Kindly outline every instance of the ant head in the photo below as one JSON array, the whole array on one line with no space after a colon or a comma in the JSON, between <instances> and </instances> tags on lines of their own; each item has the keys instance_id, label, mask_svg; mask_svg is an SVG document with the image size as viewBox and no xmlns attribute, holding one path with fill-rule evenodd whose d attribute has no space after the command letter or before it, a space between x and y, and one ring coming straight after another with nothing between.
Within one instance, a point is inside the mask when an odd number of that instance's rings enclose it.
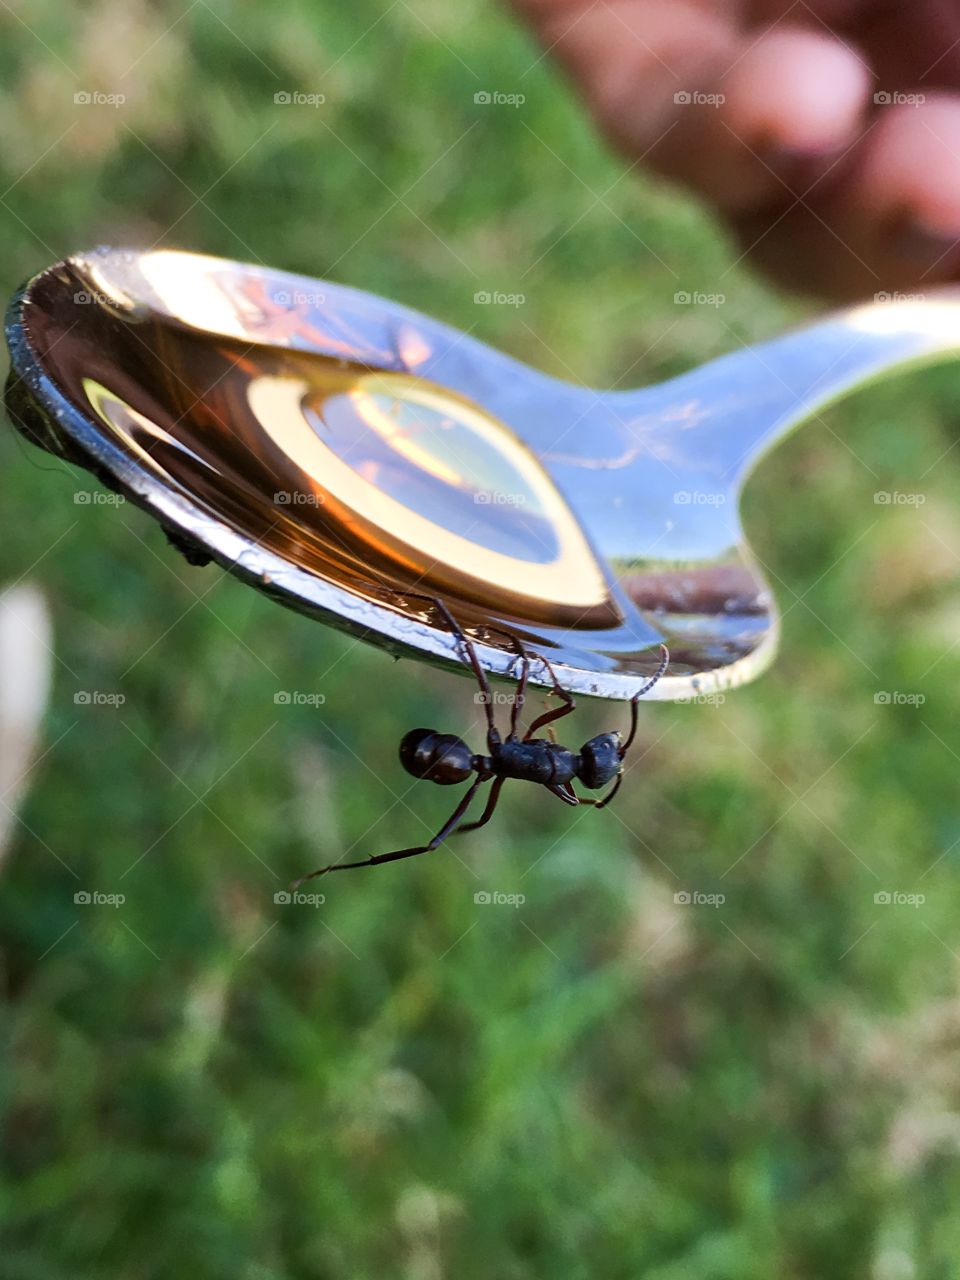
<instances>
[{"instance_id":1,"label":"ant head","mask_svg":"<svg viewBox=\"0 0 960 1280\"><path fill-rule=\"evenodd\" d=\"M586 742L581 749L576 775L587 789L599 789L605 786L616 777L620 770L623 754L620 734L616 732L602 734Z\"/></svg>"},{"instance_id":2,"label":"ant head","mask_svg":"<svg viewBox=\"0 0 960 1280\"><path fill-rule=\"evenodd\" d=\"M401 743L399 752L401 764L412 776L444 785L458 784L466 780L473 771L473 756L467 744L454 735L439 733L433 730L420 728L407 733Z\"/></svg>"}]
</instances>

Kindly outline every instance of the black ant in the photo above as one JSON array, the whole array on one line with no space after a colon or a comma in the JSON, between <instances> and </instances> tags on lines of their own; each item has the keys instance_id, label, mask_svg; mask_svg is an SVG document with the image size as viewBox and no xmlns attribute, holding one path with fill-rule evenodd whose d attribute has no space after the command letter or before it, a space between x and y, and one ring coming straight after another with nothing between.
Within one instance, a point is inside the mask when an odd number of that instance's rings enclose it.
<instances>
[{"instance_id":1,"label":"black ant","mask_svg":"<svg viewBox=\"0 0 960 1280\"><path fill-rule=\"evenodd\" d=\"M661 679L669 663L669 650L661 643L662 660L656 673L631 699L631 727L625 743L617 731L599 734L584 744L578 754L557 743L550 729L550 738L535 738L537 731L575 710L576 703L572 695L561 686L550 662L542 655L537 655L550 675L555 693L564 703L534 719L521 739L518 729L531 663L528 651L517 637L510 635L521 659L521 670L511 712L509 733L503 740L495 722L492 690L473 643L441 600L430 598L430 603L439 612L467 654L478 683L487 719L487 755L473 754L467 744L457 736L423 728L413 729L404 736L399 751L401 764L412 776L442 785L460 784L476 773L476 777L448 820L429 843L380 855L358 862L333 864L301 878L295 885L329 872L383 864L432 851L453 834L461 834L483 827L493 816L504 782L511 779L538 783L568 805L590 804L600 810L610 803L622 784L624 759L637 733L639 700ZM493 781L492 789L480 818L465 825L460 824L481 785ZM572 784L577 779L589 790L600 790L613 780L611 791L602 800L578 796Z\"/></svg>"}]
</instances>

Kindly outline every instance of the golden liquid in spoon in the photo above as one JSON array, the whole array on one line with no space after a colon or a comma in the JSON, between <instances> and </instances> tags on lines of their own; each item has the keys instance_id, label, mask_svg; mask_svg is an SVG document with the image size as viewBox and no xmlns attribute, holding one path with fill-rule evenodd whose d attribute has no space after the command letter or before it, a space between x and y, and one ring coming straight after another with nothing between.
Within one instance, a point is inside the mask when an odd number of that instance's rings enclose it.
<instances>
[{"instance_id":1,"label":"golden liquid in spoon","mask_svg":"<svg viewBox=\"0 0 960 1280\"><path fill-rule=\"evenodd\" d=\"M122 312L96 298L83 307L83 325L63 309L28 304L25 319L39 357L61 389L141 463L254 541L307 571L381 598L383 590L445 596L490 612L555 627L595 629L613 626L620 620L605 575L573 514L534 454L503 424L468 400L427 380L351 361L195 331L168 316Z\"/></svg>"}]
</instances>

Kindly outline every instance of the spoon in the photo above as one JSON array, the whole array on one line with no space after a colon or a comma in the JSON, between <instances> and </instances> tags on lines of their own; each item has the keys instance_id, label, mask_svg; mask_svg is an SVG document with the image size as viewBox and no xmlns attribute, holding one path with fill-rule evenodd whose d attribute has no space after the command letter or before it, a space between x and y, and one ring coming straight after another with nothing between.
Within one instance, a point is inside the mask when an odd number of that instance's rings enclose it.
<instances>
[{"instance_id":1,"label":"spoon","mask_svg":"<svg viewBox=\"0 0 960 1280\"><path fill-rule=\"evenodd\" d=\"M431 600L439 597L473 638L483 668L506 679L517 672L517 637L548 660L564 689L611 699L630 699L657 669L662 641L671 653L669 670L648 696L676 700L734 686L757 676L772 661L778 641L777 607L743 535L738 511L741 489L760 457L793 428L852 389L894 370L960 351L960 292L853 307L779 339L737 351L656 387L611 392L563 383L407 307L333 283L185 251L99 249L74 255L32 278L11 301L6 329L12 364L5 400L13 424L35 444L90 471L149 512L192 563L214 561L280 602L394 652L468 671L460 646ZM547 664L535 662L530 682L551 687Z\"/></svg>"}]
</instances>

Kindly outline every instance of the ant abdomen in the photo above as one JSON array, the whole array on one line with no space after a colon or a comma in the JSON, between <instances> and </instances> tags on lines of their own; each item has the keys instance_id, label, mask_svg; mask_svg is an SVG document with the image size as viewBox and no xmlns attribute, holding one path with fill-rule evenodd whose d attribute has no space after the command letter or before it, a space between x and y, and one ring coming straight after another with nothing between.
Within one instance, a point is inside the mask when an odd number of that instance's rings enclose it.
<instances>
[{"instance_id":1,"label":"ant abdomen","mask_svg":"<svg viewBox=\"0 0 960 1280\"><path fill-rule=\"evenodd\" d=\"M407 772L420 779L429 780L441 785L453 785L464 781L474 772L474 757L468 746L459 737L449 734L442 734L430 729L418 728L407 733L401 742L399 752L401 764Z\"/></svg>"}]
</instances>

